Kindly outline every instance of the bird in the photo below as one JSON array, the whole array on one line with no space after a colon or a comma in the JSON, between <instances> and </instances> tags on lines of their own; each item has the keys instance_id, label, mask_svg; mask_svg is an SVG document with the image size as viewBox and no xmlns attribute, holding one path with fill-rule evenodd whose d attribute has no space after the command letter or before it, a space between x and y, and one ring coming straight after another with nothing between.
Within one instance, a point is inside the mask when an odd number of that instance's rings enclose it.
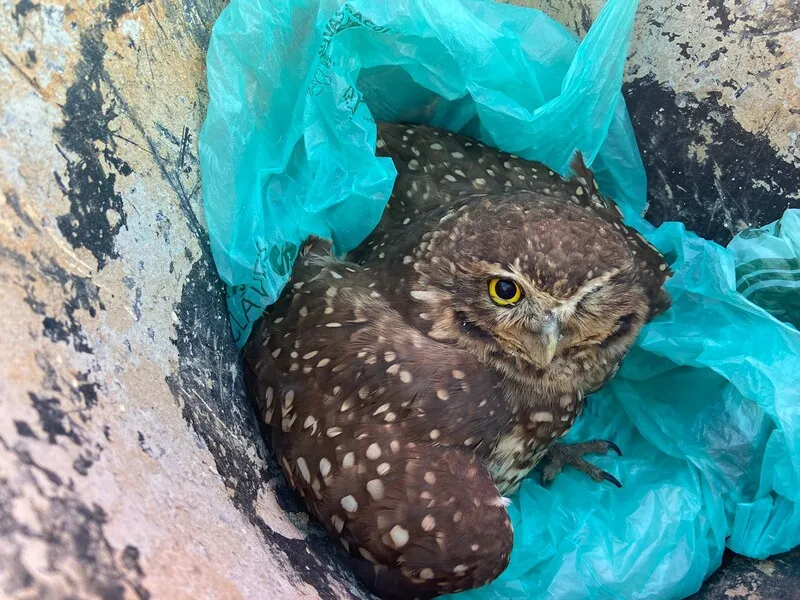
<instances>
[{"instance_id":1,"label":"bird","mask_svg":"<svg viewBox=\"0 0 800 600\"><path fill-rule=\"evenodd\" d=\"M508 565L514 537L507 506L524 478L537 468L545 486L567 465L576 468L595 480L620 485L619 480L583 459L583 455L621 451L613 441L599 440L569 445L559 442L582 412L586 397L613 377L644 325L671 306L665 284L672 273L663 256L624 221L616 203L602 195L580 152L575 152L567 179L547 167L451 131L420 124L377 123L376 155L392 160L398 173L392 194L377 226L355 250L339 257L328 239L311 236L299 248L291 277L277 301L258 319L244 350L245 381L289 485L304 499L306 507L342 545L349 563L367 587L382 598L428 598L478 587L495 580Z\"/></svg>"}]
</instances>

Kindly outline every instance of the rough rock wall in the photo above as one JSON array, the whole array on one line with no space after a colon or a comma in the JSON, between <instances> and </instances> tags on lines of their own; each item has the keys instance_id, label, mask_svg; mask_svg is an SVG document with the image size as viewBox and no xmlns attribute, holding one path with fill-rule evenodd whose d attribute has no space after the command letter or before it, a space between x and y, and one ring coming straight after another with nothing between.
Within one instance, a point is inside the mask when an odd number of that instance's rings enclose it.
<instances>
[{"instance_id":1,"label":"rough rock wall","mask_svg":"<svg viewBox=\"0 0 800 600\"><path fill-rule=\"evenodd\" d=\"M228 327L223 288L216 277L204 233L195 142L207 102L203 60L212 24L224 4L215 0L84 0L3 0L0 15L0 397L0 595L5 597L202 598L363 597L336 558L336 550L298 508L270 461L242 387L240 367ZM625 88L650 177L652 219L680 218L704 235L723 241L744 225L768 222L799 198L800 30L797 0L747 2L721 0L681 5L662 0L644 0ZM578 31L585 32L600 4L552 1L541 7Z\"/></svg>"},{"instance_id":2,"label":"rough rock wall","mask_svg":"<svg viewBox=\"0 0 800 600\"><path fill-rule=\"evenodd\" d=\"M297 507L269 462L252 410L243 392L240 366L228 326L223 288L214 271L203 225L196 143L206 104L204 57L211 26L223 5L212 2L19 2L4 3L0 16L0 218L0 391L0 597L142 598L342 597L352 585L331 557L335 550Z\"/></svg>"}]
</instances>

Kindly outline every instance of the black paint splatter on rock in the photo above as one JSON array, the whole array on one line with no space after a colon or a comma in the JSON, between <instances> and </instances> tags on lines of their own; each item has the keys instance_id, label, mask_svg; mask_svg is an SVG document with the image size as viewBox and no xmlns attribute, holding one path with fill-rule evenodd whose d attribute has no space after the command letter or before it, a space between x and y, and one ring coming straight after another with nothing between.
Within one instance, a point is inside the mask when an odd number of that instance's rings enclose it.
<instances>
[{"instance_id":1,"label":"black paint splatter on rock","mask_svg":"<svg viewBox=\"0 0 800 600\"><path fill-rule=\"evenodd\" d=\"M797 187L797 170L777 154L766 135L756 135L745 130L736 120L730 108L721 103L721 96L717 91L701 101L691 94L677 95L649 76L625 84L624 91L648 177L648 196L650 203L647 218L656 225L673 220L685 223L687 228L708 239L725 245L744 227L764 225L780 218L786 209L800 207L800 201L788 197ZM711 132L707 139L700 132L704 128ZM701 157L694 151L701 147L705 155ZM767 185L758 185L755 181L764 181Z\"/></svg>"},{"instance_id":2,"label":"black paint splatter on rock","mask_svg":"<svg viewBox=\"0 0 800 600\"><path fill-rule=\"evenodd\" d=\"M63 147L58 147L67 164L67 182L56 172L53 177L70 202L70 211L56 220L62 234L74 248L87 248L97 260L98 268L102 269L108 260L118 256L115 249L114 238L122 227L126 226L126 216L121 195L115 189L117 174L109 171L113 169L124 175L131 174L131 166L115 155L116 144L109 127L117 113L113 100L104 108L103 82L105 78L102 62L107 46L103 40L100 25L80 37L80 53L82 58L76 67L74 82L68 89L63 107L64 125L57 130ZM97 145L104 146L105 166L98 155Z\"/></svg>"}]
</instances>

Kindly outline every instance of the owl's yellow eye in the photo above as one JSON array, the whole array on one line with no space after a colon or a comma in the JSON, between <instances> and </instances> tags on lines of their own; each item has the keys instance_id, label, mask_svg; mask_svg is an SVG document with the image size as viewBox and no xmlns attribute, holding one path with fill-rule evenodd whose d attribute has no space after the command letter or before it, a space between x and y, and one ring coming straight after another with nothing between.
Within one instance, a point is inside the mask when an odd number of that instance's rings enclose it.
<instances>
[{"instance_id":1,"label":"owl's yellow eye","mask_svg":"<svg viewBox=\"0 0 800 600\"><path fill-rule=\"evenodd\" d=\"M522 296L522 291L516 282L506 279L494 278L489 281L489 293L490 297L494 303L500 306L512 306L518 302Z\"/></svg>"}]
</instances>

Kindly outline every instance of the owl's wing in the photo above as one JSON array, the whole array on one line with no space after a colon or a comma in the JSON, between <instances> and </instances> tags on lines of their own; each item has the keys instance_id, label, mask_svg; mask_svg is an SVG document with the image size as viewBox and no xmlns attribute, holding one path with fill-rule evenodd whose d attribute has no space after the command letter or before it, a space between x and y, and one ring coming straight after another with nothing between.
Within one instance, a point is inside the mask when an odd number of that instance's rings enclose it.
<instances>
[{"instance_id":1,"label":"owl's wing","mask_svg":"<svg viewBox=\"0 0 800 600\"><path fill-rule=\"evenodd\" d=\"M256 325L245 352L247 361L263 370L260 377L307 388L317 395L344 406L339 412L347 417L344 423L354 427L370 408L376 411L370 420L388 423L399 422L414 436L437 444L460 445L475 449L485 440L490 440L502 430L506 407L500 404L500 378L496 373L485 368L474 356L452 345L438 342L420 333L376 291L370 269L356 264L340 261L330 255L330 242L312 237L305 245L295 265L292 277L280 299ZM428 423L441 424L432 436Z\"/></svg>"},{"instance_id":2,"label":"owl's wing","mask_svg":"<svg viewBox=\"0 0 800 600\"><path fill-rule=\"evenodd\" d=\"M249 385L259 405L261 416L273 429L272 441L289 480L332 534L340 536L361 571L368 570L379 593L407 598L457 591L491 580L506 566L513 538L503 500L484 466L472 451L496 435L505 410L497 401L496 380L469 355L431 340L411 327L372 289L369 269L339 262L324 254L325 244L313 241L307 254L300 257L287 292L281 299L274 318L267 314L256 326L246 350Z\"/></svg>"},{"instance_id":3,"label":"owl's wing","mask_svg":"<svg viewBox=\"0 0 800 600\"><path fill-rule=\"evenodd\" d=\"M490 475L474 455L468 455L459 449L421 444L411 448L406 445L393 457L392 470L382 476L371 473L341 477L335 484L339 495L363 485L363 478L368 476L366 487L370 495L367 505L353 513L344 513L339 506L332 511L347 517L343 537L361 560L354 560L354 567L380 597L405 599L457 592L489 583L506 568L513 543L513 534L504 499L500 497Z\"/></svg>"}]
</instances>

